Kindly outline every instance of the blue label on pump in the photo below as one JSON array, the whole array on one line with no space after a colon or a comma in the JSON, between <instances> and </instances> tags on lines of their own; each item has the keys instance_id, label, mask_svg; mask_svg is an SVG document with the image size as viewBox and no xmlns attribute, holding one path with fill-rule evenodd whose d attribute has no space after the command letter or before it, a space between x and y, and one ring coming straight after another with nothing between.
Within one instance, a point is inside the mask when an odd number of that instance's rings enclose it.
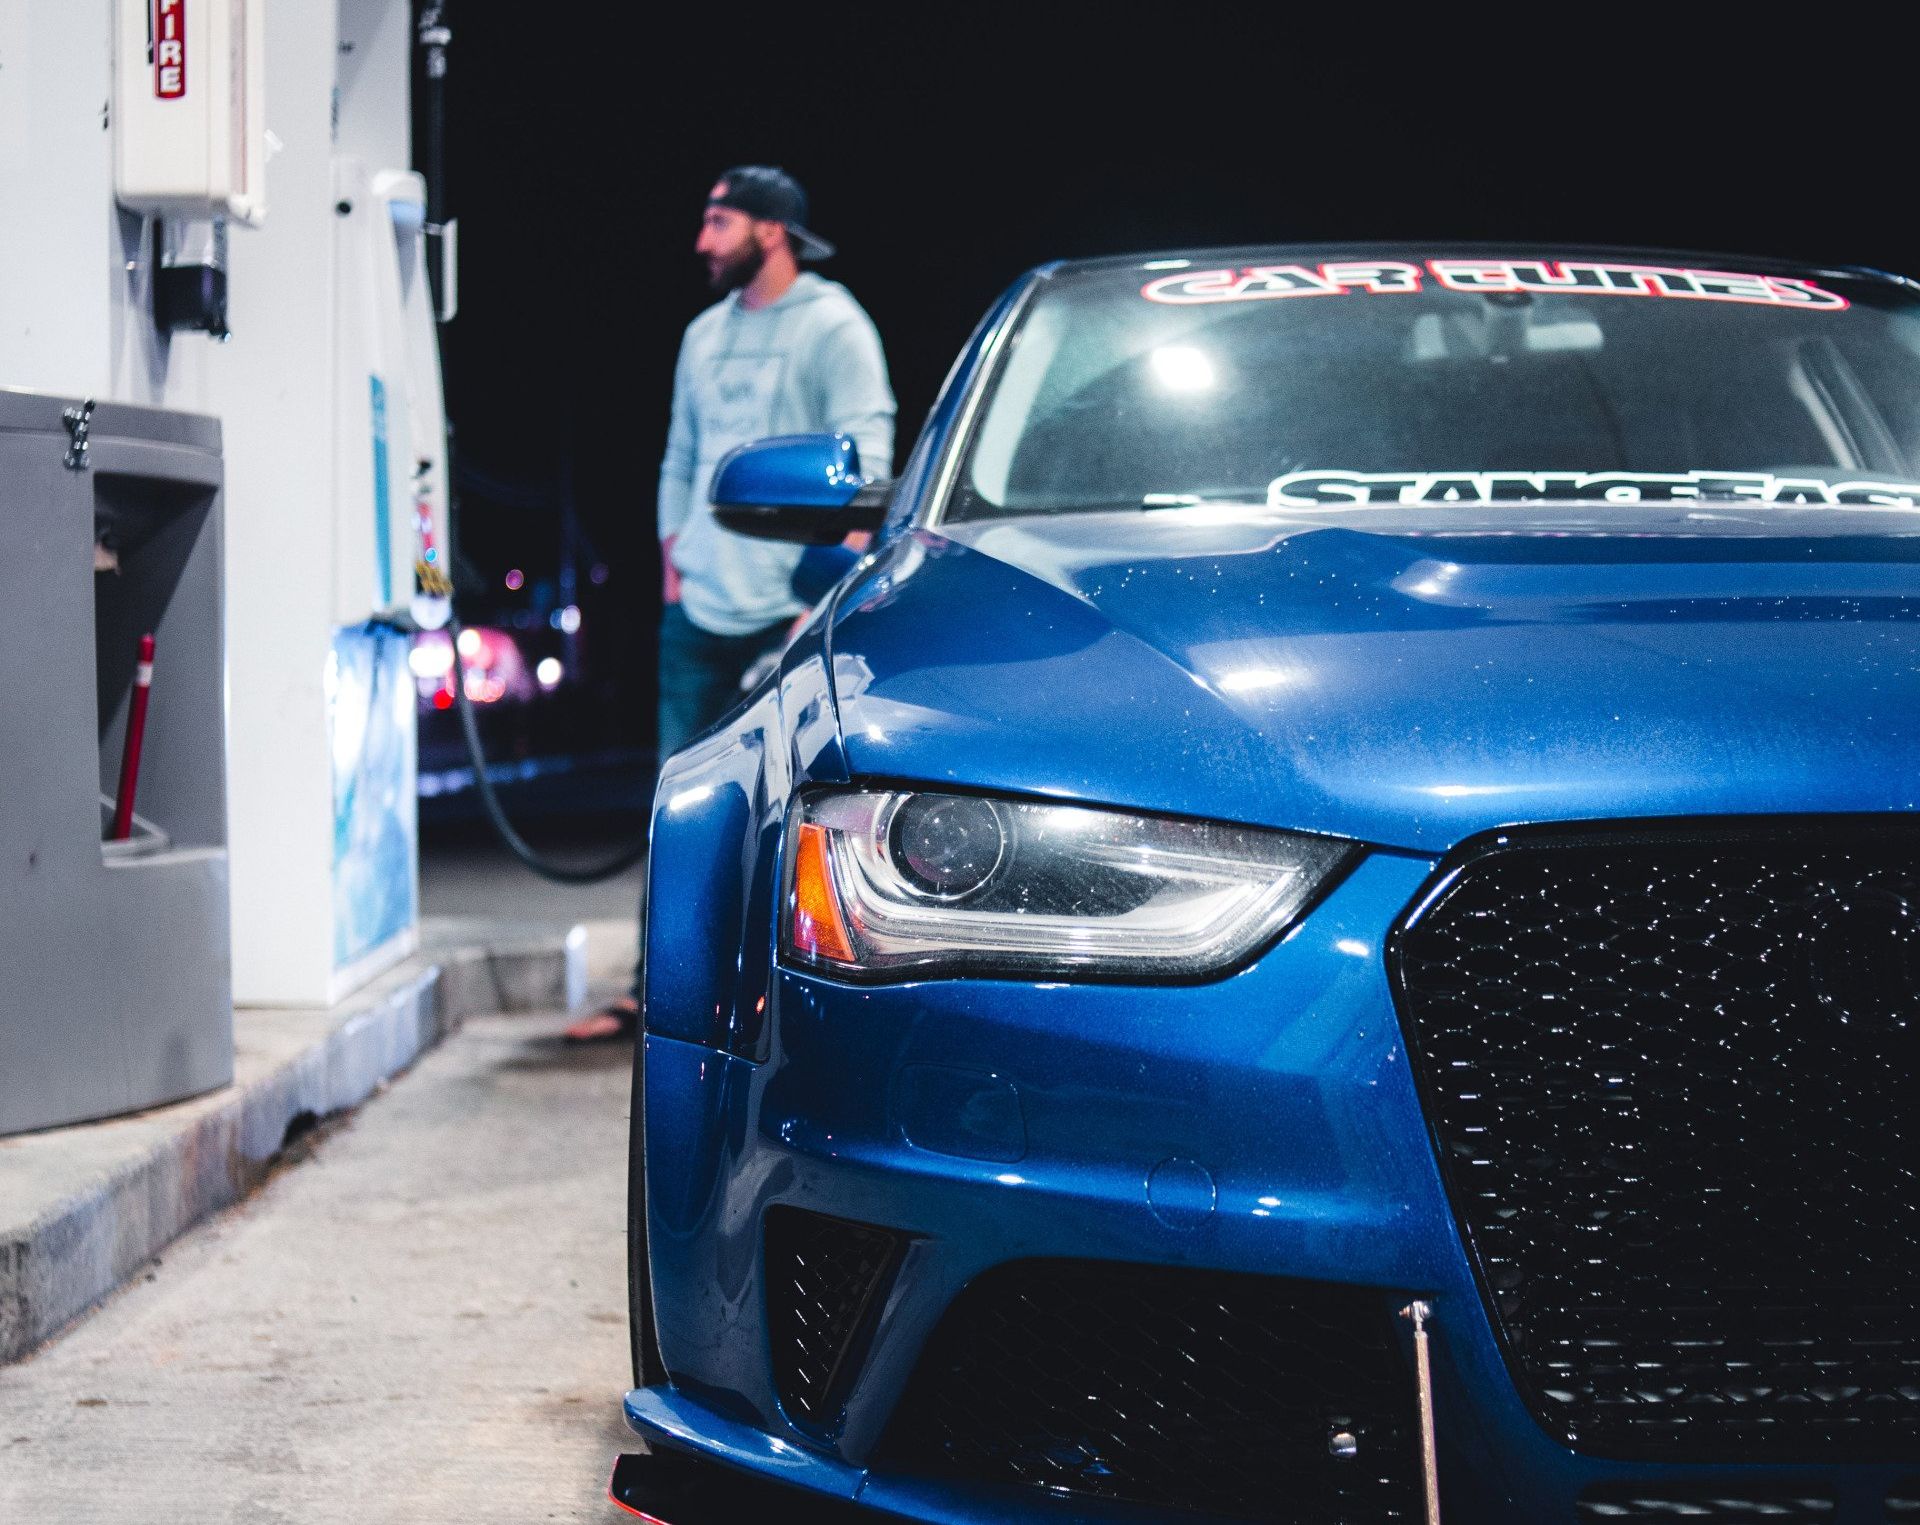
<instances>
[{"instance_id":1,"label":"blue label on pump","mask_svg":"<svg viewBox=\"0 0 1920 1525\"><path fill-rule=\"evenodd\" d=\"M386 391L382 378L371 374L371 422L374 475L374 527L381 610L390 607L393 601L392 579Z\"/></svg>"},{"instance_id":2,"label":"blue label on pump","mask_svg":"<svg viewBox=\"0 0 1920 1525\"><path fill-rule=\"evenodd\" d=\"M332 845L335 969L347 969L411 928L417 916L415 865L417 860L416 685L408 663L411 638L388 627L371 623L335 631L324 673L332 781Z\"/></svg>"}]
</instances>

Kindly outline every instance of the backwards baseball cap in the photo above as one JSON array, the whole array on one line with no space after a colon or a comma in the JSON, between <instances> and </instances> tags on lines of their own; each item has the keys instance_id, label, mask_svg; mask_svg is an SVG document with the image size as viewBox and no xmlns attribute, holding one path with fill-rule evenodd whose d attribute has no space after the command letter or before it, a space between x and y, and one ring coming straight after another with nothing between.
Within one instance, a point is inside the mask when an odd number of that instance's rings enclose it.
<instances>
[{"instance_id":1,"label":"backwards baseball cap","mask_svg":"<svg viewBox=\"0 0 1920 1525\"><path fill-rule=\"evenodd\" d=\"M836 252L835 246L806 229L808 198L800 184L782 169L769 166L740 166L725 171L715 185L706 204L738 210L754 218L783 223L797 246L800 260L824 261Z\"/></svg>"}]
</instances>

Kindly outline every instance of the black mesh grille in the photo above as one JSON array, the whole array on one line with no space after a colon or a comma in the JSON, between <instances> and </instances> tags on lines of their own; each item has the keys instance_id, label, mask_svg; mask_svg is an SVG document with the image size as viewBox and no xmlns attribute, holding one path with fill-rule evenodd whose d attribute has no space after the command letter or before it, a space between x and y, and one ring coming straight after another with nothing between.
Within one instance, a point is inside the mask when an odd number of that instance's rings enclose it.
<instances>
[{"instance_id":1,"label":"black mesh grille","mask_svg":"<svg viewBox=\"0 0 1920 1525\"><path fill-rule=\"evenodd\" d=\"M1831 1493L1819 1487L1770 1486L1762 1488L1737 1483L1718 1487L1676 1488L1657 1485L1612 1485L1587 1491L1577 1504L1577 1519L1583 1522L1628 1521L1701 1521L1708 1525L1811 1525L1838 1520L1837 1502Z\"/></svg>"},{"instance_id":2,"label":"black mesh grille","mask_svg":"<svg viewBox=\"0 0 1920 1525\"><path fill-rule=\"evenodd\" d=\"M961 1293L934 1334L883 1444L881 1466L1255 1519L1353 1525L1416 1520L1419 1504L1412 1375L1395 1340L1389 1294L1268 1278L1074 1261L1024 1261L990 1270Z\"/></svg>"},{"instance_id":3,"label":"black mesh grille","mask_svg":"<svg viewBox=\"0 0 1920 1525\"><path fill-rule=\"evenodd\" d=\"M835 1424L898 1257L901 1238L886 1230L787 1207L773 1207L766 1214L767 1313L776 1384L788 1416L818 1428Z\"/></svg>"},{"instance_id":4,"label":"black mesh grille","mask_svg":"<svg viewBox=\"0 0 1920 1525\"><path fill-rule=\"evenodd\" d=\"M1516 1380L1545 1425L1579 1448L1603 1454L1693 1460L1815 1461L1912 1457L1920 1443L1920 1130L1915 1048L1920 1037L1920 842L1908 821L1848 822L1508 840L1465 860L1395 941L1400 998L1454 1206L1471 1245Z\"/></svg>"}]
</instances>

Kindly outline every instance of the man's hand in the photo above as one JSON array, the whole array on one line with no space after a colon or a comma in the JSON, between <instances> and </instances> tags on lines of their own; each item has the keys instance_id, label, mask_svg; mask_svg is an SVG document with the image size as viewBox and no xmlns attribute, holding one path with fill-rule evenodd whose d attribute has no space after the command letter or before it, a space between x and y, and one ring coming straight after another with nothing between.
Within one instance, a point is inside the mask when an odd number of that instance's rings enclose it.
<instances>
[{"instance_id":1,"label":"man's hand","mask_svg":"<svg viewBox=\"0 0 1920 1525\"><path fill-rule=\"evenodd\" d=\"M679 604L681 595L680 578L671 558L677 536L667 536L661 542L663 604Z\"/></svg>"}]
</instances>

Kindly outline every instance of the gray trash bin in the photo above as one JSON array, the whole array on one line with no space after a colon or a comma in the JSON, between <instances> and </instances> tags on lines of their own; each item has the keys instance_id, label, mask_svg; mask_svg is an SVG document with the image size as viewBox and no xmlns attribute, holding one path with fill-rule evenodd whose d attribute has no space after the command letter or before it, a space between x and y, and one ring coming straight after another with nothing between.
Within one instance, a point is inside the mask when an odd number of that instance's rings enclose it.
<instances>
[{"instance_id":1,"label":"gray trash bin","mask_svg":"<svg viewBox=\"0 0 1920 1525\"><path fill-rule=\"evenodd\" d=\"M76 400L0 390L0 749L6 786L0 789L0 1135L122 1113L204 1092L231 1080L233 1055L226 841L221 441L216 419L108 403L92 411L81 466L62 415ZM106 844L141 636L151 631L158 644L131 841Z\"/></svg>"}]
</instances>

